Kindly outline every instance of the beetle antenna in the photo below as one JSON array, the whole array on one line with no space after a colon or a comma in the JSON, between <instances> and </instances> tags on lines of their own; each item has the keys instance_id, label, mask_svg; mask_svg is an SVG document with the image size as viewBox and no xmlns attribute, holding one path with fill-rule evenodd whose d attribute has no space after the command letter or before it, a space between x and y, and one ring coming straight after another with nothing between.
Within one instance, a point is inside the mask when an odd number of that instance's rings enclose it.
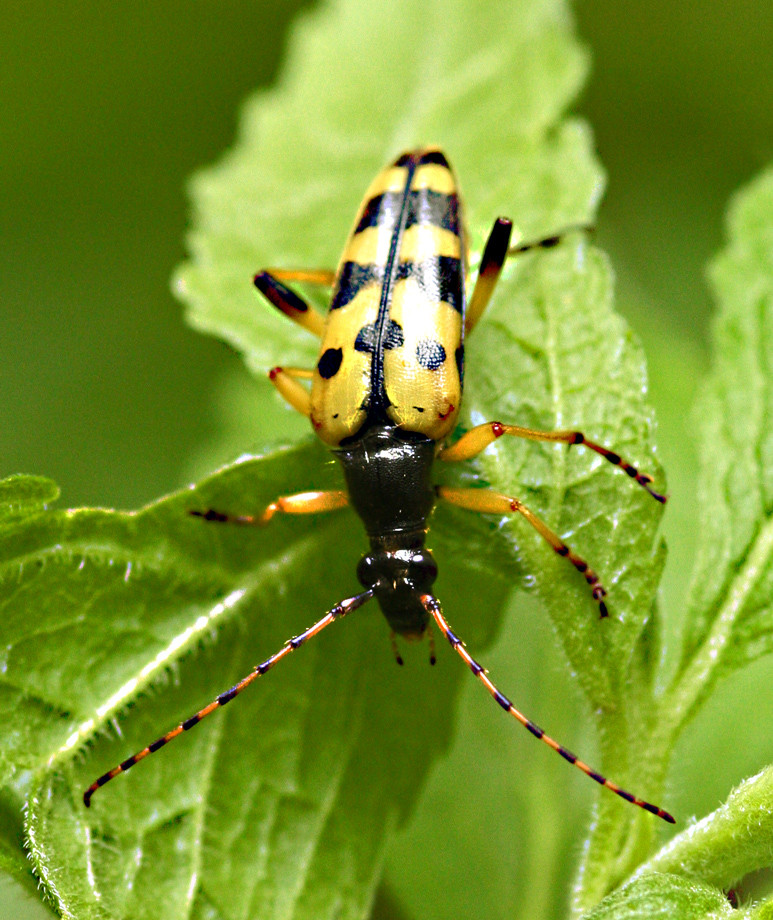
<instances>
[{"instance_id":1,"label":"beetle antenna","mask_svg":"<svg viewBox=\"0 0 773 920\"><path fill-rule=\"evenodd\" d=\"M360 607L374 596L374 590L370 589L360 594L343 600L334 606L325 616L304 632L286 642L280 650L261 663L255 666L251 672L232 687L218 696L209 704L146 747L133 755L100 777L84 792L83 799L85 806L89 807L95 791L120 774L125 772L141 760L157 751L185 731L190 729L217 709L227 704L257 678L265 674L280 660L303 644L333 622Z\"/></svg>"},{"instance_id":2,"label":"beetle antenna","mask_svg":"<svg viewBox=\"0 0 773 920\"><path fill-rule=\"evenodd\" d=\"M628 792L593 769L549 736L539 727L515 708L508 698L501 693L489 678L483 667L470 656L462 642L451 630L442 613L441 606L437 599L430 595L422 595L421 601L451 645L500 706L515 718L538 739L544 742L569 762L581 770L592 779L627 801L673 824L675 820L670 813Z\"/></svg>"}]
</instances>

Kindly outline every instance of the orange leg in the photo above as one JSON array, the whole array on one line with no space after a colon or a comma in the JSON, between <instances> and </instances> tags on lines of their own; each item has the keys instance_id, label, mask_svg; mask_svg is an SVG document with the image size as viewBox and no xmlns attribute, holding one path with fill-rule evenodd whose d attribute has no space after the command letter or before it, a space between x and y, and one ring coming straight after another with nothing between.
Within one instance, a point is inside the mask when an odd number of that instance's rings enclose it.
<instances>
[{"instance_id":1,"label":"orange leg","mask_svg":"<svg viewBox=\"0 0 773 920\"><path fill-rule=\"evenodd\" d=\"M506 424L496 421L478 425L467 432L454 444L441 449L437 455L439 459L452 462L470 459L476 456L492 443L504 435L514 436L536 441L561 442L570 445L582 445L599 454L612 464L620 468L646 490L653 498L664 504L668 498L649 487L653 480L651 476L641 472L618 454L586 438L582 432L570 430L544 431Z\"/></svg>"},{"instance_id":2,"label":"orange leg","mask_svg":"<svg viewBox=\"0 0 773 920\"><path fill-rule=\"evenodd\" d=\"M315 310L301 297L283 283L285 281L297 281L325 285L332 285L335 279L335 272L320 269L308 270L288 270L272 269L259 272L254 279L254 284L261 292L278 310L311 333L321 338L324 330L324 317ZM311 412L310 397L309 392L299 383L297 379L311 379L314 371L298 368L274 367L269 374L270 379L285 400L300 413L309 417Z\"/></svg>"},{"instance_id":3,"label":"orange leg","mask_svg":"<svg viewBox=\"0 0 773 920\"><path fill-rule=\"evenodd\" d=\"M257 678L263 675L280 660L299 647L334 621L346 615L361 606L373 597L373 591L369 590L361 594L344 600L330 610L324 617L303 633L287 642L279 651L257 666L245 677L230 689L217 696L213 701L176 727L98 778L84 793L83 800L86 807L90 807L91 799L95 791L120 774L125 772L141 760L157 751L183 732L188 730L217 709L227 704Z\"/></svg>"},{"instance_id":4,"label":"orange leg","mask_svg":"<svg viewBox=\"0 0 773 920\"><path fill-rule=\"evenodd\" d=\"M499 279L505 261L508 255L508 247L512 229L512 222L505 218L498 218L493 225L484 249L475 285L465 311L465 334L469 333L474 327L487 306Z\"/></svg>"},{"instance_id":5,"label":"orange leg","mask_svg":"<svg viewBox=\"0 0 773 920\"><path fill-rule=\"evenodd\" d=\"M507 218L498 218L491 231L484 249L474 289L469 299L465 314L465 334L469 334L477 323L489 302L500 276L505 260L510 257L540 248L545 249L557 246L568 233L580 231L590 232L593 228L586 225L570 225L559 232L546 237L529 241L510 247L509 242L512 229L512 223Z\"/></svg>"},{"instance_id":6,"label":"orange leg","mask_svg":"<svg viewBox=\"0 0 773 920\"><path fill-rule=\"evenodd\" d=\"M264 270L269 274L279 281L288 283L297 282L312 284L331 288L335 281L335 271L326 269L283 269L271 268Z\"/></svg>"},{"instance_id":7,"label":"orange leg","mask_svg":"<svg viewBox=\"0 0 773 920\"><path fill-rule=\"evenodd\" d=\"M457 488L437 486L436 491L439 498L457 506L482 513L496 514L519 513L551 546L557 554L567 559L584 577L591 589L593 598L598 602L601 617L608 617L608 610L604 601L607 591L599 581L599 577L582 558L577 555L562 541L560 537L518 499L506 496L487 489Z\"/></svg>"},{"instance_id":8,"label":"orange leg","mask_svg":"<svg viewBox=\"0 0 773 920\"><path fill-rule=\"evenodd\" d=\"M300 379L311 379L313 371L307 369L295 368L273 367L269 373L269 378L286 402L304 416L311 417L311 396L309 390L297 381Z\"/></svg>"},{"instance_id":9,"label":"orange leg","mask_svg":"<svg viewBox=\"0 0 773 920\"><path fill-rule=\"evenodd\" d=\"M280 272L270 271L263 271L254 276L254 284L270 303L292 320L318 337L322 336L324 328L324 317L310 306L305 300L284 284L280 279L289 280L311 281L317 283L327 283L328 276L332 274L324 271L297 272L289 271Z\"/></svg>"},{"instance_id":10,"label":"orange leg","mask_svg":"<svg viewBox=\"0 0 773 920\"><path fill-rule=\"evenodd\" d=\"M627 801L673 824L675 820L672 815L660 808L628 792L593 769L548 735L538 726L518 710L505 695L501 693L488 676L483 666L470 656L461 640L452 632L442 613L438 600L430 595L423 595L421 601L450 644L499 705L517 720L534 736L545 743L571 764L581 770L592 779Z\"/></svg>"},{"instance_id":11,"label":"orange leg","mask_svg":"<svg viewBox=\"0 0 773 920\"><path fill-rule=\"evenodd\" d=\"M261 526L267 524L277 512L292 514L309 514L326 512L340 509L348 505L348 496L344 490L331 490L329 491L312 491L279 497L267 506L261 515L232 515L211 509L204 511L193 510L189 512L192 516L199 517L211 522Z\"/></svg>"}]
</instances>

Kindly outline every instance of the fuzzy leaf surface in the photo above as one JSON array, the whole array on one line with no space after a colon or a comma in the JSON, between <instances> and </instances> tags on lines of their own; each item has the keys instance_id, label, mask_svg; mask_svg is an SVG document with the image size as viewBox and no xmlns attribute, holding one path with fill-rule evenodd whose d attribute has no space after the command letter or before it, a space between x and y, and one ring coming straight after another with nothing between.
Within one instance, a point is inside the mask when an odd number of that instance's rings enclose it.
<instances>
[{"instance_id":1,"label":"fuzzy leaf surface","mask_svg":"<svg viewBox=\"0 0 773 920\"><path fill-rule=\"evenodd\" d=\"M752 872L773 867L773 767L769 767L759 774L744 781L720 808L705 817L674 838L639 870L639 875L654 872L674 873L689 879L696 879L724 890L728 890Z\"/></svg>"},{"instance_id":2,"label":"fuzzy leaf surface","mask_svg":"<svg viewBox=\"0 0 773 920\"><path fill-rule=\"evenodd\" d=\"M187 514L191 508L260 509L281 491L340 484L322 449L314 443L238 464L192 488L132 514L89 510L38 514L6 531L0 568L7 588L3 604L6 644L3 753L29 803L25 825L34 866L58 908L67 917L154 917L163 896L166 916L326 916L340 911L361 916L370 898L387 833L404 818L430 762L448 742L448 712L462 669L447 667L429 671L424 654L409 657L411 669L395 670L377 608L363 610L316 639L232 706L97 793L88 812L81 795L92 780L224 690L345 595L358 592L352 564L363 545L350 512L304 520L281 520L266 529L217 527ZM498 584L458 566L445 582L452 597L468 579L495 613Z\"/></svg>"},{"instance_id":3,"label":"fuzzy leaf surface","mask_svg":"<svg viewBox=\"0 0 773 920\"><path fill-rule=\"evenodd\" d=\"M729 245L712 266L711 278L721 308L713 329L715 362L697 409L702 431L698 506L701 541L688 602L683 670L693 685L692 697L682 706L692 705L723 675L773 650L773 403L773 172L768 170L738 196L731 209L729 219Z\"/></svg>"},{"instance_id":4,"label":"fuzzy leaf surface","mask_svg":"<svg viewBox=\"0 0 773 920\"><path fill-rule=\"evenodd\" d=\"M466 672L447 648L432 672L421 649L400 673L385 650L385 627L374 607L330 628L227 709L99 792L89 813L79 799L88 782L202 706L358 586L354 572L365 541L351 512L311 519L275 520L267 530L219 527L188 517L191 507L255 513L280 494L341 485L331 460L319 446L306 444L233 466L196 487L131 515L92 510L43 513L50 491L32 489L30 514L8 531L0 564L8 635L0 712L3 742L0 766L30 801L25 827L36 870L64 917L157 917L226 918L249 916L293 918L359 917L368 912L390 834L409 812L432 762L448 743L453 693ZM261 266L335 266L357 203L375 172L404 149L431 141L445 147L463 185L474 256L497 214L510 214L526 239L589 220L603 184L585 125L561 118L581 87L586 58L573 40L566 5L558 0L497 2L474 8L458 0L371 7L345 0L307 16L295 29L281 83L245 105L239 141L221 163L195 179L191 257L176 279L194 325L229 340L261 374L276 363L310 366L316 344L258 302L249 280ZM507 584L535 582L593 710L625 710L624 686L647 622L660 558L654 536L659 508L610 466L579 451L511 443L448 477L517 492L599 570L612 594L614 617L601 623L582 577L521 525L441 508L434 517L430 543L442 570L436 589L454 626L474 649L493 635ZM556 250L512 264L491 311L470 342L465 425L493 418L546 427L579 425L655 475L640 353L611 310L609 268L578 233ZM620 762L629 739L616 738Z\"/></svg>"},{"instance_id":5,"label":"fuzzy leaf surface","mask_svg":"<svg viewBox=\"0 0 773 920\"><path fill-rule=\"evenodd\" d=\"M724 918L742 920L743 914L733 910L723 892L702 883L689 881L680 876L657 873L637 879L607 897L595 908L584 916L583 920L671 920L675 918L682 920L720 920Z\"/></svg>"}]
</instances>

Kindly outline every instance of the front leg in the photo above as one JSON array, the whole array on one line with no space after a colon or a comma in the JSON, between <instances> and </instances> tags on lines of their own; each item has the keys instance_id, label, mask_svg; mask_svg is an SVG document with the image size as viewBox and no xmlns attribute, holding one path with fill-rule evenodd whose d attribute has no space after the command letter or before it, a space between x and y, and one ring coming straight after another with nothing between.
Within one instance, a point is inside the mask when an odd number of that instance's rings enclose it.
<instances>
[{"instance_id":1,"label":"front leg","mask_svg":"<svg viewBox=\"0 0 773 920\"><path fill-rule=\"evenodd\" d=\"M344 490L331 490L329 491L311 491L279 497L268 505L261 515L235 515L210 509L204 511L194 510L189 511L191 516L198 517L210 522L254 526L266 525L276 513L297 514L306 514L321 513L340 509L348 505L348 496Z\"/></svg>"},{"instance_id":2,"label":"front leg","mask_svg":"<svg viewBox=\"0 0 773 920\"><path fill-rule=\"evenodd\" d=\"M456 506L481 513L498 515L516 513L521 515L553 549L560 556L567 559L585 579L591 591L593 598L599 605L599 613L602 618L608 616L608 610L604 599L607 593L595 571L579 556L550 528L518 498L504 495L488 489L468 488L455 488L443 486L435 486L438 498Z\"/></svg>"}]
</instances>

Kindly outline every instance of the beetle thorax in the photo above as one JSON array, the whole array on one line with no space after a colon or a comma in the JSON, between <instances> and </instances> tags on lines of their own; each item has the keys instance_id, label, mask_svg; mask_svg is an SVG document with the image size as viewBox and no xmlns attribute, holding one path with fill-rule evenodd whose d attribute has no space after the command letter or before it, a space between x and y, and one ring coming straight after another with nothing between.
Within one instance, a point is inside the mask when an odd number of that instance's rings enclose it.
<instances>
[{"instance_id":1,"label":"beetle thorax","mask_svg":"<svg viewBox=\"0 0 773 920\"><path fill-rule=\"evenodd\" d=\"M436 445L428 438L387 425L373 425L349 444L341 447L334 452L342 465L352 506L360 517L371 540L398 534L406 534L409 542L400 545L407 548L415 534L424 535L435 498L431 475Z\"/></svg>"},{"instance_id":2,"label":"beetle thorax","mask_svg":"<svg viewBox=\"0 0 773 920\"><path fill-rule=\"evenodd\" d=\"M435 494L431 481L431 472L436 444L428 438L387 425L371 425L350 443L334 452L342 465L352 505L364 523L372 550L358 564L358 577L363 586L372 589L392 629L403 636L421 636L425 631L429 616L420 599L423 594L429 593L437 574L437 565L424 544L429 516L434 506Z\"/></svg>"}]
</instances>

